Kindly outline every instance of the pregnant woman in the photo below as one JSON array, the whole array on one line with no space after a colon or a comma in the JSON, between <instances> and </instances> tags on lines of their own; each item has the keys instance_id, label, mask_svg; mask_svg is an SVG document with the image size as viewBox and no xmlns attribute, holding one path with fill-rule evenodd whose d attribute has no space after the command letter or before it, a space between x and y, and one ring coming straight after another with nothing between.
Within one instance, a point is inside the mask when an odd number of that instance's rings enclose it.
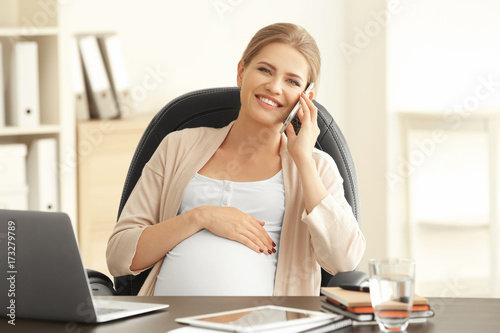
<instances>
[{"instance_id":1,"label":"pregnant woman","mask_svg":"<svg viewBox=\"0 0 500 333\"><path fill-rule=\"evenodd\" d=\"M294 24L278 23L263 28L251 39L237 67L237 84L241 89L241 108L236 120L222 129L204 128L186 129L168 134L143 170L141 177L125 205L108 243L107 259L110 272L115 276L136 274L153 267L138 295L319 295L322 267L331 274L355 269L365 250L365 240L351 209L344 197L342 179L332 158L327 154L314 148L319 131L317 124L317 110L312 102L313 92L307 97L303 92L310 83L317 85L320 68L320 55L315 41L305 29ZM280 129L288 114L298 101L301 105L297 115L303 125L297 135L290 124L282 135Z\"/></svg>"}]
</instances>

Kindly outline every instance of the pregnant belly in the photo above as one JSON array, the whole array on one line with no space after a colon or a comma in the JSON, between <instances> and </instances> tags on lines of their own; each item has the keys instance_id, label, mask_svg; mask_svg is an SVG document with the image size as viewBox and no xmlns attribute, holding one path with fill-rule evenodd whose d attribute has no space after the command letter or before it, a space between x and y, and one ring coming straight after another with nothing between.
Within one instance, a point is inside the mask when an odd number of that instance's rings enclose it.
<instances>
[{"instance_id":1,"label":"pregnant belly","mask_svg":"<svg viewBox=\"0 0 500 333\"><path fill-rule=\"evenodd\" d=\"M257 253L240 243L217 236L206 230L202 230L180 243L167 254L157 279L155 295L246 295L250 296L259 295L272 295L274 288L274 281L277 259L277 253L270 255Z\"/></svg>"}]
</instances>

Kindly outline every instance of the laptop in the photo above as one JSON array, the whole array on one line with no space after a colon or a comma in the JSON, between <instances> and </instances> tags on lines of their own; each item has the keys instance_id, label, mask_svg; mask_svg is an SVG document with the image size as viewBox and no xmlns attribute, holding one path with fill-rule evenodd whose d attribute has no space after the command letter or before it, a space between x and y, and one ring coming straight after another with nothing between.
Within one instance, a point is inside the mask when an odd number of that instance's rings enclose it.
<instances>
[{"instance_id":1,"label":"laptop","mask_svg":"<svg viewBox=\"0 0 500 333\"><path fill-rule=\"evenodd\" d=\"M168 304L158 304L109 300L93 298L86 272L83 265L71 221L66 213L30 211L0 210L0 300L1 316L8 316L7 320L21 318L64 321L80 323L99 323L168 308Z\"/></svg>"}]
</instances>

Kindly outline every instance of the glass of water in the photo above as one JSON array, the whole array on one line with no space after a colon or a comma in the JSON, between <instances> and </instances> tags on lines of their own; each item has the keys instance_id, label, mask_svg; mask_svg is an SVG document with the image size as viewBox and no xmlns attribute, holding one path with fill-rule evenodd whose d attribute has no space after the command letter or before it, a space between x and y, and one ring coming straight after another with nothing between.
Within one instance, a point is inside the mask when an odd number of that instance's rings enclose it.
<instances>
[{"instance_id":1,"label":"glass of water","mask_svg":"<svg viewBox=\"0 0 500 333\"><path fill-rule=\"evenodd\" d=\"M372 307L374 308L375 318L381 330L385 332L400 332L405 331L408 325L413 303L415 271L415 263L412 259L389 258L384 258L380 259L372 259L369 261L370 283L370 292Z\"/></svg>"}]
</instances>

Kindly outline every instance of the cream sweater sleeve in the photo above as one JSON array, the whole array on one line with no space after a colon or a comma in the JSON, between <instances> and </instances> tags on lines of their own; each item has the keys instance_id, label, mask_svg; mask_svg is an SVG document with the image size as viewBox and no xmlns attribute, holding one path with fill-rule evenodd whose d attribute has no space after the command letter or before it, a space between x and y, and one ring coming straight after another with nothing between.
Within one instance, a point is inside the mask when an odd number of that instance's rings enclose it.
<instances>
[{"instance_id":1,"label":"cream sweater sleeve","mask_svg":"<svg viewBox=\"0 0 500 333\"><path fill-rule=\"evenodd\" d=\"M156 152L144 168L141 176L129 197L126 204L123 209L119 219L109 239L106 253L108 268L110 272L113 276L120 276L132 274L136 275L143 271L131 271L130 266L135 255L138 242L141 235L145 228L157 223L160 219L160 201L162 197L163 175L158 169L158 165L162 165L162 155Z\"/></svg>"},{"instance_id":2,"label":"cream sweater sleeve","mask_svg":"<svg viewBox=\"0 0 500 333\"><path fill-rule=\"evenodd\" d=\"M331 274L335 274L339 272L353 270L359 263L365 250L365 239L350 206L344 197L343 180L334 161L328 156L320 156L324 154L319 154L316 159L317 166L324 184L329 194L308 214L304 211L302 217L302 221L307 224L311 237L311 242L316 259L323 268Z\"/></svg>"}]
</instances>

